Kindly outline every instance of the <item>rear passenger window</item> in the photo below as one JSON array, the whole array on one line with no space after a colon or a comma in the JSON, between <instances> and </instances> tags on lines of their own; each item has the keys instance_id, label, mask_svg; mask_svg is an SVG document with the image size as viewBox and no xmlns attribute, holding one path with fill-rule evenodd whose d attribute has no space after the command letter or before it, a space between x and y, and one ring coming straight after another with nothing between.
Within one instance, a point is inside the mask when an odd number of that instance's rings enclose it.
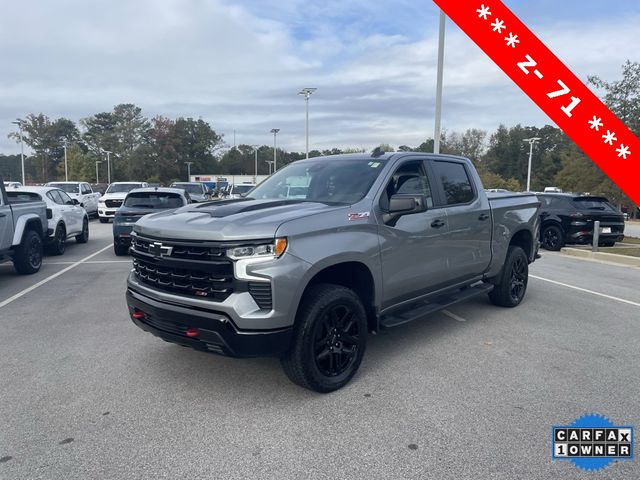
<instances>
[{"instance_id":1,"label":"rear passenger window","mask_svg":"<svg viewBox=\"0 0 640 480\"><path fill-rule=\"evenodd\" d=\"M469 177L463 164L459 163L440 161L433 161L433 167L437 178L443 187L445 195L446 204L451 205L468 203L474 199L474 192Z\"/></svg>"}]
</instances>

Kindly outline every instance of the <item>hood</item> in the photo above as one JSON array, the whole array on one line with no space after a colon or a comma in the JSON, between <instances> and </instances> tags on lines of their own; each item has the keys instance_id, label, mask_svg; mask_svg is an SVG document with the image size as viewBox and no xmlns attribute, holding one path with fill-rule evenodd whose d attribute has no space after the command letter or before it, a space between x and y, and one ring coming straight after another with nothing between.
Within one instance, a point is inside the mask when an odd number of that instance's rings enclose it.
<instances>
[{"instance_id":1,"label":"hood","mask_svg":"<svg viewBox=\"0 0 640 480\"><path fill-rule=\"evenodd\" d=\"M279 226L288 221L334 210L348 208L343 205L335 205L297 200L261 200L239 199L188 205L177 210L148 215L136 223L134 230L140 234L169 239L226 241L273 238Z\"/></svg>"},{"instance_id":2,"label":"hood","mask_svg":"<svg viewBox=\"0 0 640 480\"><path fill-rule=\"evenodd\" d=\"M115 192L113 193L107 193L100 197L100 201L103 201L111 199L112 200L124 200L128 192Z\"/></svg>"}]
</instances>

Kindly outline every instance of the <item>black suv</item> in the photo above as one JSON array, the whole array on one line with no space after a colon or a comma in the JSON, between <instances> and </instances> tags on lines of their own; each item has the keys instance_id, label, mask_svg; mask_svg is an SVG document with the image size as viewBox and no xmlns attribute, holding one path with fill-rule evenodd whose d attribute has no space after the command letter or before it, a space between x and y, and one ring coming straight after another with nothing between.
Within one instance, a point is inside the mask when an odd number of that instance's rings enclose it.
<instances>
[{"instance_id":1,"label":"black suv","mask_svg":"<svg viewBox=\"0 0 640 480\"><path fill-rule=\"evenodd\" d=\"M624 237L624 215L610 204L606 198L593 196L578 196L571 194L537 194L541 204L540 216L541 220L540 239L543 248L555 251L560 250L564 244L590 244L593 240L594 221L600 220L599 246L613 246L616 241L621 241Z\"/></svg>"}]
</instances>

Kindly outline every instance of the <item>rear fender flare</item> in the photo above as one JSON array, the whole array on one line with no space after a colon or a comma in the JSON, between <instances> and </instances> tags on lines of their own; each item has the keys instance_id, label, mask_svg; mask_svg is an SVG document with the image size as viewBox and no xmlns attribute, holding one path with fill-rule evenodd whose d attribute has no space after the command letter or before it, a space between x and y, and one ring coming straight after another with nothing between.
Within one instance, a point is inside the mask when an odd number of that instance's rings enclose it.
<instances>
[{"instance_id":1,"label":"rear fender flare","mask_svg":"<svg viewBox=\"0 0 640 480\"><path fill-rule=\"evenodd\" d=\"M30 213L21 215L16 223L13 237L12 246L16 246L21 243L25 231L28 227L28 223L35 223L41 227L37 232L41 237L43 234L41 220L37 214Z\"/></svg>"}]
</instances>

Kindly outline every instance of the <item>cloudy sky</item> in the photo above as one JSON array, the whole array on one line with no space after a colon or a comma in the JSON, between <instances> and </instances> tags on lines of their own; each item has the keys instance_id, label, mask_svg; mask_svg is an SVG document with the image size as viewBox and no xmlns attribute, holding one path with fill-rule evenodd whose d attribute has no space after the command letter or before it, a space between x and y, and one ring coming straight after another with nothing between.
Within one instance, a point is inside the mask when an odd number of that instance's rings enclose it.
<instances>
[{"instance_id":1,"label":"cloudy sky","mask_svg":"<svg viewBox=\"0 0 640 480\"><path fill-rule=\"evenodd\" d=\"M311 121L310 148L357 147L369 149L380 143L417 145L433 134L433 127L438 25L438 9L429 0L304 0L28 0L3 3L0 31L0 153L17 153L20 147L6 136L12 129L11 121L33 112L76 120L100 111L109 111L116 103L136 103L146 115L203 117L232 145L234 128L237 143L271 144L270 128L281 128L277 144L288 150L304 151L304 100L295 94L303 87L318 87L310 101ZM618 80L624 60L639 61L640 29L640 0L602 0L506 0L507 4L580 79L595 74L606 80ZM494 130L500 123L542 126L550 121L455 25L448 21L445 60L443 127L453 131L473 127Z\"/></svg>"}]
</instances>

